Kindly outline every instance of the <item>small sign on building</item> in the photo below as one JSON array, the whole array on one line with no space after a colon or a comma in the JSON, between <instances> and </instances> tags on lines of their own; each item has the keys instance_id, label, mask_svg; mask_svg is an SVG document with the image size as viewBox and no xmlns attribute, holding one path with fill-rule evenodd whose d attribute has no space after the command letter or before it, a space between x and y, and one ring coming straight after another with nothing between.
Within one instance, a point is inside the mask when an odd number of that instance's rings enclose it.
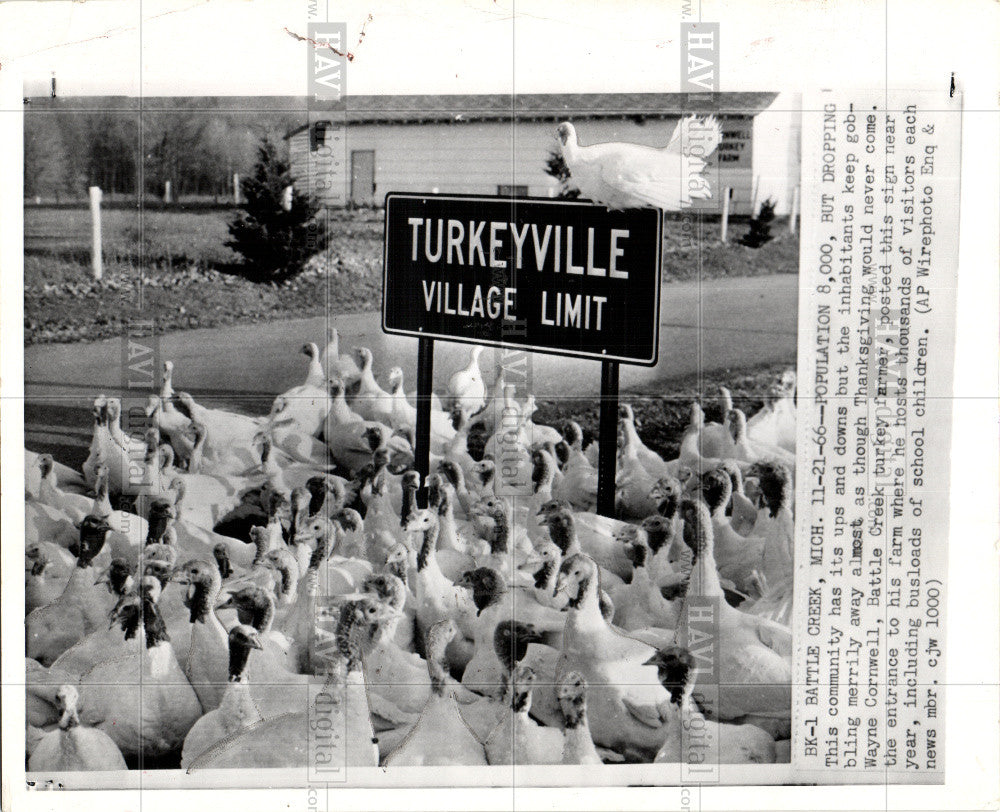
<instances>
[{"instance_id":1,"label":"small sign on building","mask_svg":"<svg viewBox=\"0 0 1000 812\"><path fill-rule=\"evenodd\" d=\"M662 214L653 208L613 211L592 204L567 201L391 193L386 196L383 304L383 329L388 333L513 347L540 352L651 366L657 362Z\"/></svg>"}]
</instances>

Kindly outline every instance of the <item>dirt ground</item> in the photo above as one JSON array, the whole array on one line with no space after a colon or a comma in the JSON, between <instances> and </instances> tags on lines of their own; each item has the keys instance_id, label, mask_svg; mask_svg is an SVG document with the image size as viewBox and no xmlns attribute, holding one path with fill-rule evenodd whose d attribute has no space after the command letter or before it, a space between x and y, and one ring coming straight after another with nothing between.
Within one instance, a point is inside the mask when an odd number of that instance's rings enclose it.
<instances>
[{"instance_id":1,"label":"dirt ground","mask_svg":"<svg viewBox=\"0 0 1000 812\"><path fill-rule=\"evenodd\" d=\"M742 409L749 417L761 409L770 390L777 384L789 365L764 365L756 369L739 371L720 369L671 382L669 395L622 394L619 402L631 404L635 415L638 432L646 445L666 459L675 459L679 454L680 442L691 418L691 403L697 400L704 410L706 421L722 422L720 387L725 386L730 390L735 407ZM578 422L583 430L585 447L597 438L599 403L596 399L560 398L538 400L534 421L561 429L571 420ZM470 431L470 452L475 456L478 443L485 439Z\"/></svg>"}]
</instances>

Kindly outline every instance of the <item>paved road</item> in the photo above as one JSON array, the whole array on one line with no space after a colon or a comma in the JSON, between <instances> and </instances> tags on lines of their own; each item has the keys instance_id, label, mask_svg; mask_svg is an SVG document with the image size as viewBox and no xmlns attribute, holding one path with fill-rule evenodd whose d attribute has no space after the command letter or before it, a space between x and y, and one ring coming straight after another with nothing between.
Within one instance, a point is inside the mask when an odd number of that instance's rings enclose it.
<instances>
[{"instance_id":1,"label":"paved road","mask_svg":"<svg viewBox=\"0 0 1000 812\"><path fill-rule=\"evenodd\" d=\"M662 383L705 370L744 368L762 363L795 363L798 276L781 275L768 277L721 279L665 285L662 293L659 362L654 368L621 366L622 392L665 392ZM159 338L160 359L175 362L174 388L190 391L198 400L255 413L267 413L272 397L302 381L306 363L299 350L304 341L324 342L326 318L315 318L172 333ZM25 349L26 439L27 447L77 457L90 441L89 405L98 393L120 392L124 386L121 338L87 344L31 346ZM378 313L362 313L335 317L343 348L360 345L372 348L376 375L381 382L388 368L399 364L403 369L408 392L415 388L416 340L382 334ZM600 362L536 355L530 357L533 388L537 397L590 397L599 394ZM435 356L435 388L443 388L452 372L466 364L468 346L437 342ZM489 349L481 358L485 369L491 361Z\"/></svg>"}]
</instances>

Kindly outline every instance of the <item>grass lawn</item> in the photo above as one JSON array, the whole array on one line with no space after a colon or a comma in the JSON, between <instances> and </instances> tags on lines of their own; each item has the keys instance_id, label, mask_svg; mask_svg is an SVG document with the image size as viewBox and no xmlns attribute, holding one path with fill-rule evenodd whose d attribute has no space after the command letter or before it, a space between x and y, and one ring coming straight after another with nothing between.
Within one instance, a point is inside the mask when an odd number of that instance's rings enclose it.
<instances>
[{"instance_id":1,"label":"grass lawn","mask_svg":"<svg viewBox=\"0 0 1000 812\"><path fill-rule=\"evenodd\" d=\"M354 312L378 309L381 292L383 213L369 210L336 212L329 221L332 236L327 262L318 262L297 278L281 285L252 283L240 276L239 258L226 247L227 225L234 212L225 209L173 210L145 210L141 218L135 210L108 208L102 212L104 279L97 283L90 276L90 217L88 209L27 206L25 210L25 343L72 342L122 335L129 319L155 319L160 331L318 315L324 312ZM718 224L710 221L701 226L700 249L690 221L668 218L664 227L664 281L697 278L700 258L702 277L740 276L798 272L798 238L777 221L773 228L776 239L757 250L718 241ZM745 233L746 225L731 223L731 241Z\"/></svg>"}]
</instances>

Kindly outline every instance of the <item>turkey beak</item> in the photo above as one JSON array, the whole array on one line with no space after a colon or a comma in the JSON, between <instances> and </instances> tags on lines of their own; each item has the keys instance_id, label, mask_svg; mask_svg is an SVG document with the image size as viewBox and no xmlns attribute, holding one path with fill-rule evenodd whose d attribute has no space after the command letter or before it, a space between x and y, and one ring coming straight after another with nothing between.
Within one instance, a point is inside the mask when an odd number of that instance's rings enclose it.
<instances>
[{"instance_id":1,"label":"turkey beak","mask_svg":"<svg viewBox=\"0 0 1000 812\"><path fill-rule=\"evenodd\" d=\"M661 656L659 651L656 651L648 660L643 663L644 666L656 666L658 667L661 663Z\"/></svg>"},{"instance_id":2,"label":"turkey beak","mask_svg":"<svg viewBox=\"0 0 1000 812\"><path fill-rule=\"evenodd\" d=\"M248 641L251 647L258 650L263 650L263 644L258 635L254 635L249 637Z\"/></svg>"},{"instance_id":3,"label":"turkey beak","mask_svg":"<svg viewBox=\"0 0 1000 812\"><path fill-rule=\"evenodd\" d=\"M95 586L102 584L108 584L110 581L110 566L100 573L99 577L94 583Z\"/></svg>"},{"instance_id":4,"label":"turkey beak","mask_svg":"<svg viewBox=\"0 0 1000 812\"><path fill-rule=\"evenodd\" d=\"M684 596L688 587L688 579L684 579L675 583L661 587L660 591L664 599L671 601Z\"/></svg>"},{"instance_id":5,"label":"turkey beak","mask_svg":"<svg viewBox=\"0 0 1000 812\"><path fill-rule=\"evenodd\" d=\"M561 572L557 577L556 585L553 592L553 596L557 596L562 593L568 591L568 579L566 575Z\"/></svg>"},{"instance_id":6,"label":"turkey beak","mask_svg":"<svg viewBox=\"0 0 1000 812\"><path fill-rule=\"evenodd\" d=\"M316 530L309 527L300 522L295 522L293 525L295 532L294 536L297 543L313 541L318 541L318 534ZM292 514L296 512L293 509Z\"/></svg>"},{"instance_id":7,"label":"turkey beak","mask_svg":"<svg viewBox=\"0 0 1000 812\"><path fill-rule=\"evenodd\" d=\"M231 608L235 606L234 600L234 596L232 592L226 594L225 598L217 602L215 606L216 609L220 609Z\"/></svg>"},{"instance_id":8,"label":"turkey beak","mask_svg":"<svg viewBox=\"0 0 1000 812\"><path fill-rule=\"evenodd\" d=\"M532 643L542 643L549 639L547 635L537 629L534 625L528 624L523 639L525 642Z\"/></svg>"},{"instance_id":9,"label":"turkey beak","mask_svg":"<svg viewBox=\"0 0 1000 812\"><path fill-rule=\"evenodd\" d=\"M527 557L519 568L520 569L524 569L541 564L544 560L539 554L532 554Z\"/></svg>"},{"instance_id":10,"label":"turkey beak","mask_svg":"<svg viewBox=\"0 0 1000 812\"><path fill-rule=\"evenodd\" d=\"M353 592L337 596L335 602L339 604L342 603L357 601L367 597L371 597L373 593L363 592Z\"/></svg>"}]
</instances>

